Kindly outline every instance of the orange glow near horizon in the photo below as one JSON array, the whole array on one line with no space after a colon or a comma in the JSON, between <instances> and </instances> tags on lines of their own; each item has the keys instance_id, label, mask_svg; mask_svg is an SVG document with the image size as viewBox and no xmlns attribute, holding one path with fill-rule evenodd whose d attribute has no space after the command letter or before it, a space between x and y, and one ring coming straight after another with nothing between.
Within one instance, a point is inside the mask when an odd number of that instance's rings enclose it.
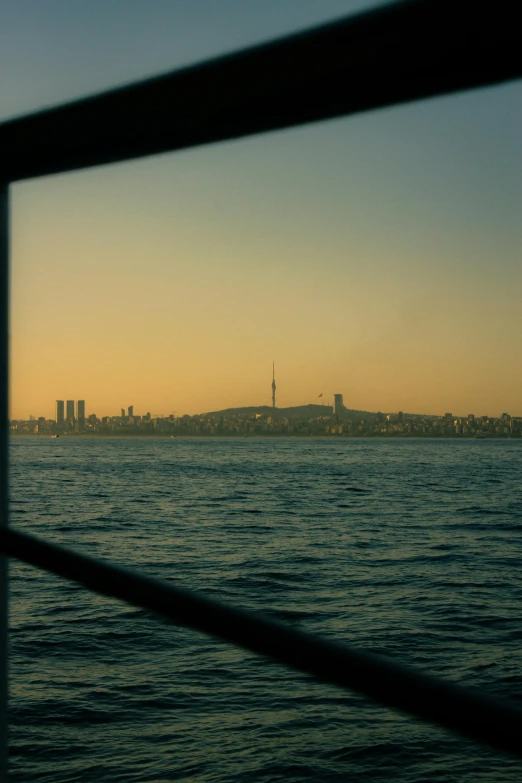
<instances>
[{"instance_id":1,"label":"orange glow near horizon","mask_svg":"<svg viewBox=\"0 0 522 783\"><path fill-rule=\"evenodd\" d=\"M521 231L516 205L521 185L501 146L519 144L512 104L518 95L516 86L448 98L202 149L21 184L13 187L12 378L11 418L53 417L55 399L86 399L88 414L115 415L132 403L137 413L190 414L229 407L270 404L272 360L276 364L277 402L279 407L331 400L334 392L343 392L347 407L365 410L492 415L522 415L522 368L519 359L521 267L519 263ZM469 152L468 110L488 117L493 103L497 117L488 132L498 138L494 149L488 139ZM445 111L447 137L431 131ZM490 150L489 158L480 159L481 148Z\"/></svg>"}]
</instances>

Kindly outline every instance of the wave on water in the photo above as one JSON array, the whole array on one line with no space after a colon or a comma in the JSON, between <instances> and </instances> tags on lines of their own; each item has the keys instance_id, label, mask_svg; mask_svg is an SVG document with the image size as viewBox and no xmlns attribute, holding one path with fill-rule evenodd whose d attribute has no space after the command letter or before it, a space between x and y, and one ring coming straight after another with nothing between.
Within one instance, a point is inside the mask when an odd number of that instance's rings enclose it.
<instances>
[{"instance_id":1,"label":"wave on water","mask_svg":"<svg viewBox=\"0 0 522 783\"><path fill-rule=\"evenodd\" d=\"M291 625L368 650L515 701L522 702L522 651L520 626L522 541L522 444L489 442L244 439L49 440L26 438L12 441L12 525L47 539L278 619ZM10 780L40 783L191 780L200 783L305 783L359 779L374 783L469 782L515 783L522 771L516 761L255 656L13 561L10 567Z\"/></svg>"}]
</instances>

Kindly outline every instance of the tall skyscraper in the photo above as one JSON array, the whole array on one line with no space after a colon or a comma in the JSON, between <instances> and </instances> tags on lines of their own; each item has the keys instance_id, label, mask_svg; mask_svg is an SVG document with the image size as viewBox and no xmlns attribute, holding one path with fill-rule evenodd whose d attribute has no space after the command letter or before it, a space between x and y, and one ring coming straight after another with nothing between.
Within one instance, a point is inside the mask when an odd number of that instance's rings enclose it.
<instances>
[{"instance_id":1,"label":"tall skyscraper","mask_svg":"<svg viewBox=\"0 0 522 783\"><path fill-rule=\"evenodd\" d=\"M66 419L68 424L73 425L75 420L75 404L74 400L66 400Z\"/></svg>"},{"instance_id":2,"label":"tall skyscraper","mask_svg":"<svg viewBox=\"0 0 522 783\"><path fill-rule=\"evenodd\" d=\"M129 406L128 409L128 416L131 417L135 414L134 413L133 406Z\"/></svg>"},{"instance_id":3,"label":"tall skyscraper","mask_svg":"<svg viewBox=\"0 0 522 783\"><path fill-rule=\"evenodd\" d=\"M56 422L58 426L63 426L65 418L64 415L64 400L56 400Z\"/></svg>"},{"instance_id":4,"label":"tall skyscraper","mask_svg":"<svg viewBox=\"0 0 522 783\"><path fill-rule=\"evenodd\" d=\"M78 425L80 430L84 428L85 424L85 400L77 400L77 417Z\"/></svg>"},{"instance_id":5,"label":"tall skyscraper","mask_svg":"<svg viewBox=\"0 0 522 783\"><path fill-rule=\"evenodd\" d=\"M273 370L272 391L272 407L275 408L276 406L276 393L275 372L275 365L273 362Z\"/></svg>"}]
</instances>

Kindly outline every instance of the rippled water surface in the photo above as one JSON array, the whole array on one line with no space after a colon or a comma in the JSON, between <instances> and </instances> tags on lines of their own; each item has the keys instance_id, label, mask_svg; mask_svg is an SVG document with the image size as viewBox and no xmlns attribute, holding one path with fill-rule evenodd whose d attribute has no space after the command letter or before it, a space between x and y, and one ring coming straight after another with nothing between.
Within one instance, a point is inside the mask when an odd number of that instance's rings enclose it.
<instances>
[{"instance_id":1,"label":"rippled water surface","mask_svg":"<svg viewBox=\"0 0 522 783\"><path fill-rule=\"evenodd\" d=\"M25 439L12 442L12 523L18 528L241 606L263 612L301 628L407 662L431 672L515 700L522 701L522 443L514 441L259 439ZM13 561L11 568L11 780L16 781L160 781L324 783L345 780L409 783L424 781L520 781L522 764L433 728L199 634L182 629Z\"/></svg>"}]
</instances>

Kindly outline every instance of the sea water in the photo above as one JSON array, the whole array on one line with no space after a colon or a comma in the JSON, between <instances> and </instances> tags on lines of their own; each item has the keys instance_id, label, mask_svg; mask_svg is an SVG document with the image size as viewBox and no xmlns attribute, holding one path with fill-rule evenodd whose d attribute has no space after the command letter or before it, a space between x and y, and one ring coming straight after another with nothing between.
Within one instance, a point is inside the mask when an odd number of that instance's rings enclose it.
<instances>
[{"instance_id":1,"label":"sea water","mask_svg":"<svg viewBox=\"0 0 522 783\"><path fill-rule=\"evenodd\" d=\"M12 526L57 543L283 621L293 626L381 654L440 676L520 703L522 699L522 442L514 440L485 441L360 439L200 439L43 437L12 440ZM29 782L197 781L203 783L372 781L401 783L463 781L520 781L522 763L232 646L182 628L13 560L10 566L10 780Z\"/></svg>"}]
</instances>

